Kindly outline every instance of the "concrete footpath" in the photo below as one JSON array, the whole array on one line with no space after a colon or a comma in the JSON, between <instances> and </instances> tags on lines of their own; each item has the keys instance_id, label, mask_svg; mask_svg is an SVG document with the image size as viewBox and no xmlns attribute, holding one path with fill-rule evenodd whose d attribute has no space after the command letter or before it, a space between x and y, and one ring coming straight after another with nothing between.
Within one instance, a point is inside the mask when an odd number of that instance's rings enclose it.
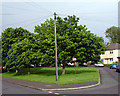
<instances>
[{"instance_id":1,"label":"concrete footpath","mask_svg":"<svg viewBox=\"0 0 120 96\"><path fill-rule=\"evenodd\" d=\"M94 87L100 85L100 79L99 82L93 82L78 84L64 85L51 84L38 82L35 82L23 80L14 79L8 78L2 78L2 81L8 82L14 84L21 85L22 86L31 88L44 91L59 91L57 90L61 91L66 90L71 90L80 89Z\"/></svg>"}]
</instances>

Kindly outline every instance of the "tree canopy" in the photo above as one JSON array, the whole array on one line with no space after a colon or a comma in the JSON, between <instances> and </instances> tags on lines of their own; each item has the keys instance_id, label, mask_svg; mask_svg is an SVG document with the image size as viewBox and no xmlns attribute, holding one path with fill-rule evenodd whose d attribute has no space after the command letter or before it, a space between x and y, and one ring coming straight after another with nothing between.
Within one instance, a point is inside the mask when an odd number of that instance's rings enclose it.
<instances>
[{"instance_id":1,"label":"tree canopy","mask_svg":"<svg viewBox=\"0 0 120 96\"><path fill-rule=\"evenodd\" d=\"M39 63L45 66L54 66L55 64L55 44L54 25L54 20L51 18L50 18L40 25L35 26L34 33L32 33L27 30L20 27L21 28L7 28L2 34L2 54L3 52L2 62L7 69L8 70L10 70L10 68L13 68L17 70L18 71L22 66L26 67L24 66L28 67L28 74L30 73L30 69L29 67L32 63L33 64L37 66ZM85 25L79 25L79 18L78 18L74 15L72 16L68 16L64 18L58 17L57 18L56 24L57 32L57 44L58 60L58 64L63 64L63 75L65 72L65 64L69 62L72 62L72 58L77 58L77 62L81 63L85 63L90 61L95 62L99 62L100 60L100 54L104 52L106 48L103 42L104 42L102 37L99 37L90 32Z\"/></svg>"},{"instance_id":2,"label":"tree canopy","mask_svg":"<svg viewBox=\"0 0 120 96\"><path fill-rule=\"evenodd\" d=\"M8 70L8 72L10 68L14 68L18 70L21 67L19 66L24 66L26 64L26 60L30 61L28 62L30 63L34 63L34 65L37 61L38 63L38 59L36 62L35 57L39 58L38 57L40 56L36 56L36 52L39 51L35 49L39 49L38 48L37 44L35 44L34 34L32 33L31 33L25 29L24 29L20 27L18 28L9 28L5 29L5 30L2 34L2 62L3 66L5 66ZM31 57L33 61L30 62L31 59L27 59L25 56L27 55L25 54L31 54L31 52L35 54L31 56ZM25 59L24 63L23 60L23 59Z\"/></svg>"},{"instance_id":3,"label":"tree canopy","mask_svg":"<svg viewBox=\"0 0 120 96\"><path fill-rule=\"evenodd\" d=\"M30 32L20 27L21 28L14 28L16 29L12 28L9 28L5 29L5 30L2 34L2 38L1 36L2 42L2 63L4 66L7 61L7 57L8 55L7 54L9 50L10 48L11 50L11 45L17 42L21 41L25 38L30 38L30 34L32 34Z\"/></svg>"},{"instance_id":4,"label":"tree canopy","mask_svg":"<svg viewBox=\"0 0 120 96\"><path fill-rule=\"evenodd\" d=\"M91 61L97 62L100 61L100 57L101 53L105 50L105 46L104 46L102 37L98 37L89 31L88 30L86 26L78 25L79 19L78 17L77 19L75 15L71 16L69 16L62 19L61 17L57 17L56 25L57 31L57 38L58 56L58 63L61 64L62 62L63 66L63 70L67 62L72 62L72 58L77 58L77 62L81 62L82 63L86 62ZM46 64L54 64L55 66L55 59L54 53L55 49L54 44L54 20L53 19L47 20L45 22L40 25L35 26L35 33L38 33L39 35L38 41L41 42L41 47L43 54L44 52L43 57L41 63L42 61ZM46 59L47 57L47 61Z\"/></svg>"},{"instance_id":5,"label":"tree canopy","mask_svg":"<svg viewBox=\"0 0 120 96\"><path fill-rule=\"evenodd\" d=\"M113 27L108 28L105 33L107 38L111 41L109 42L116 43L120 43L120 31L119 27L111 26Z\"/></svg>"},{"instance_id":6,"label":"tree canopy","mask_svg":"<svg viewBox=\"0 0 120 96\"><path fill-rule=\"evenodd\" d=\"M7 68L10 68L15 67L16 70L17 68L17 70L22 67L27 67L28 69L28 74L30 74L30 65L33 64L39 64L40 60L40 52L38 52L38 46L30 40L27 38L25 38L25 39L19 42L12 44L11 48L8 52L8 58L9 60L7 61L6 66L12 66Z\"/></svg>"}]
</instances>

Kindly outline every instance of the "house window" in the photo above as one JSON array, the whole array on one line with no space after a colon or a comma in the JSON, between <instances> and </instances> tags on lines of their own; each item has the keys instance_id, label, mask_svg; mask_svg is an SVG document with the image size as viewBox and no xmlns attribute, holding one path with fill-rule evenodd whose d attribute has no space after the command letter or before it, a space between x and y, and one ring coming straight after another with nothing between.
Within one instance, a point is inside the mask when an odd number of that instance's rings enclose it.
<instances>
[{"instance_id":1,"label":"house window","mask_svg":"<svg viewBox=\"0 0 120 96\"><path fill-rule=\"evenodd\" d=\"M113 51L110 51L110 54L113 54Z\"/></svg>"},{"instance_id":2,"label":"house window","mask_svg":"<svg viewBox=\"0 0 120 96\"><path fill-rule=\"evenodd\" d=\"M104 59L102 59L101 60L104 64Z\"/></svg>"},{"instance_id":3,"label":"house window","mask_svg":"<svg viewBox=\"0 0 120 96\"><path fill-rule=\"evenodd\" d=\"M110 58L110 61L113 61L113 58Z\"/></svg>"}]
</instances>

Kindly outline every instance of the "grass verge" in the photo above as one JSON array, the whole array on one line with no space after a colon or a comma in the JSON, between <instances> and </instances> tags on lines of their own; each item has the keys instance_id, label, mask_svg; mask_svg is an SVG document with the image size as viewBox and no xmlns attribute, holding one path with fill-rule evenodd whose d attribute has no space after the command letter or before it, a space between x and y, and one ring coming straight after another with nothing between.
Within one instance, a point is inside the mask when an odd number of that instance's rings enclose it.
<instances>
[{"instance_id":1,"label":"grass verge","mask_svg":"<svg viewBox=\"0 0 120 96\"><path fill-rule=\"evenodd\" d=\"M25 80L39 82L49 83L56 84L64 85L67 84L76 84L90 82L98 82L99 80L99 73L98 69L89 67L78 67L76 68L77 74L75 74L75 70L74 67L66 67L66 74L64 75L62 75L62 69L60 66L58 69L59 79L60 80L56 81L55 68L56 67L45 67L41 68L31 68L31 74L29 75L27 75L27 69L21 69L17 74L14 72L6 72L2 74L2 77L11 78Z\"/></svg>"}]
</instances>

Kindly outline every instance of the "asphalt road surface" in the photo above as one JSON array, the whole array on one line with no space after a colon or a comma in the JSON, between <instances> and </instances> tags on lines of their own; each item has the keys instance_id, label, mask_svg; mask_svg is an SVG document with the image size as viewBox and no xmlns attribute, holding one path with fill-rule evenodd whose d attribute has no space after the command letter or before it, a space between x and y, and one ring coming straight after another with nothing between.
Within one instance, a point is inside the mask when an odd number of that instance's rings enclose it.
<instances>
[{"instance_id":1,"label":"asphalt road surface","mask_svg":"<svg viewBox=\"0 0 120 96\"><path fill-rule=\"evenodd\" d=\"M76 90L64 91L42 91L29 88L17 85L11 84L7 82L3 81L2 84L3 88L2 86L2 94L48 94L45 96L55 96L53 95L58 96L73 96L74 93L74 96L76 95L80 96L79 95L81 96L83 94L93 94L93 95L94 96L94 94L101 94L105 94L108 96L111 96L106 94L112 94L114 95L115 94L118 94L120 91L118 87L118 79L119 81L118 77L120 77L117 75L120 75L120 73L116 72L115 73L115 69L110 69L106 67L102 68L97 68L100 69L101 75L101 85L100 85L96 87L85 89ZM24 95L27 96L29 95Z\"/></svg>"},{"instance_id":2,"label":"asphalt road surface","mask_svg":"<svg viewBox=\"0 0 120 96\"><path fill-rule=\"evenodd\" d=\"M101 85L100 85L96 87L85 89L78 90L66 91L54 91L59 93L62 94L118 94L119 90L118 85L118 74L120 74L120 73L115 72L115 69L110 69L105 67L103 68L99 68L101 73Z\"/></svg>"}]
</instances>

